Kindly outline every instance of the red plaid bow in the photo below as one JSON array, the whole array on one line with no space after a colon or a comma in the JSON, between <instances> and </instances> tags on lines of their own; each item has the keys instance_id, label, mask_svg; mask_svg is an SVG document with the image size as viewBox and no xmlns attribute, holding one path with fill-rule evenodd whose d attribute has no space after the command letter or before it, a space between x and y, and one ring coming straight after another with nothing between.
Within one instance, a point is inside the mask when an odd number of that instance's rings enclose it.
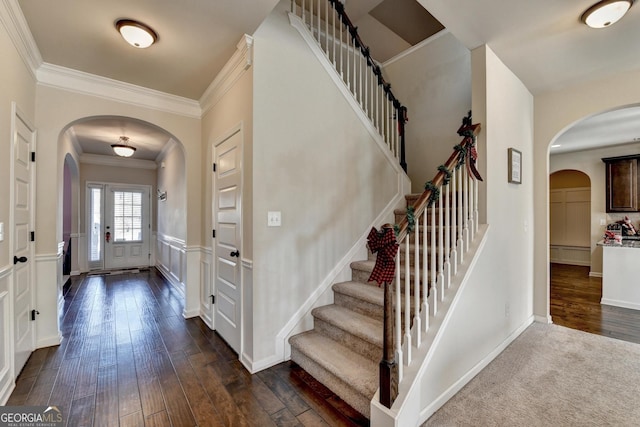
<instances>
[{"instance_id":1,"label":"red plaid bow","mask_svg":"<svg viewBox=\"0 0 640 427\"><path fill-rule=\"evenodd\" d=\"M388 227L383 227L379 232L374 226L367 237L369 247L373 254L377 252L376 263L368 281L377 281L379 285L383 283L390 283L394 280L395 266L395 257L399 246L396 241L395 234L392 228Z\"/></svg>"}]
</instances>

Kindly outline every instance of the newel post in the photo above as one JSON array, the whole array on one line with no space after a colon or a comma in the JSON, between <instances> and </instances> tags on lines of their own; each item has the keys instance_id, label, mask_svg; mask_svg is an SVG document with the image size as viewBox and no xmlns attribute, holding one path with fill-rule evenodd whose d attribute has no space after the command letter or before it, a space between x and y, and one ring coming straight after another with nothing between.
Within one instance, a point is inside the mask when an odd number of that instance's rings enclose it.
<instances>
[{"instance_id":1,"label":"newel post","mask_svg":"<svg viewBox=\"0 0 640 427\"><path fill-rule=\"evenodd\" d=\"M393 344L393 286L389 283L384 283L384 293L383 346L383 357L379 364L380 386L380 403L389 409L397 396L397 366Z\"/></svg>"}]
</instances>

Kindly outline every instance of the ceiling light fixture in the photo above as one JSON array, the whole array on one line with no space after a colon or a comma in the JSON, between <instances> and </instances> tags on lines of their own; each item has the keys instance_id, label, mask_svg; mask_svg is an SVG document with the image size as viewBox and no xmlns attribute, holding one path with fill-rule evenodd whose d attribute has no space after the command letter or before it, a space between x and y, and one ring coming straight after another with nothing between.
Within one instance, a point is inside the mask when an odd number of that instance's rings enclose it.
<instances>
[{"instance_id":1,"label":"ceiling light fixture","mask_svg":"<svg viewBox=\"0 0 640 427\"><path fill-rule=\"evenodd\" d=\"M158 37L154 30L147 26L137 21L128 19L123 19L116 21L115 25L117 29L126 42L137 48L146 48L155 43Z\"/></svg>"},{"instance_id":2,"label":"ceiling light fixture","mask_svg":"<svg viewBox=\"0 0 640 427\"><path fill-rule=\"evenodd\" d=\"M592 28L604 28L613 24L622 18L627 12L633 4L633 0L602 0L592 6L583 13L580 20Z\"/></svg>"},{"instance_id":3,"label":"ceiling light fixture","mask_svg":"<svg viewBox=\"0 0 640 427\"><path fill-rule=\"evenodd\" d=\"M116 155L123 157L131 157L137 149L129 144L129 137L124 136L120 136L119 143L110 145L112 148Z\"/></svg>"}]
</instances>

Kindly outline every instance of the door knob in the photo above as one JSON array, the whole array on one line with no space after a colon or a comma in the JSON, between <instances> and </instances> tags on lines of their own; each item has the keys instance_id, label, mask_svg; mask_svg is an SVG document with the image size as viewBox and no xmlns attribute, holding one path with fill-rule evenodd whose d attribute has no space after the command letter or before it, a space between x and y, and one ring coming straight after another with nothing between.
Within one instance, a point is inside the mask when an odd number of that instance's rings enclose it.
<instances>
[{"instance_id":1,"label":"door knob","mask_svg":"<svg viewBox=\"0 0 640 427\"><path fill-rule=\"evenodd\" d=\"M14 265L18 263L23 263L27 262L28 258L24 256L20 257L14 256Z\"/></svg>"},{"instance_id":2,"label":"door knob","mask_svg":"<svg viewBox=\"0 0 640 427\"><path fill-rule=\"evenodd\" d=\"M239 257L240 253L239 250L234 251L236 252L231 252L230 255L232 257Z\"/></svg>"}]
</instances>

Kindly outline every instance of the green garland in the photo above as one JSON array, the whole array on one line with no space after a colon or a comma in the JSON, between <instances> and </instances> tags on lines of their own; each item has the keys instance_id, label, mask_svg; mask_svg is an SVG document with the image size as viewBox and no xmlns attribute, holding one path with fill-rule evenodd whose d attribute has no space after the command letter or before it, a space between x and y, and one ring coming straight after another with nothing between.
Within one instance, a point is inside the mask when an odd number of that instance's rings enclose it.
<instances>
[{"instance_id":1,"label":"green garland","mask_svg":"<svg viewBox=\"0 0 640 427\"><path fill-rule=\"evenodd\" d=\"M415 218L415 211L413 206L409 206L407 209L407 213L406 213L408 225L407 228L407 234L412 232L415 228L416 221ZM398 237L400 232L400 228L398 224L394 224L394 226L393 226L396 237Z\"/></svg>"},{"instance_id":2,"label":"green garland","mask_svg":"<svg viewBox=\"0 0 640 427\"><path fill-rule=\"evenodd\" d=\"M440 193L440 189L438 186L434 185L432 181L430 181L425 184L425 190L429 190L431 191L427 204L428 207L431 207L439 197Z\"/></svg>"},{"instance_id":3,"label":"green garland","mask_svg":"<svg viewBox=\"0 0 640 427\"><path fill-rule=\"evenodd\" d=\"M466 140L467 139L463 140L461 144L455 145L454 148L459 154L458 162L457 163L454 170L458 170L465 162L469 148L469 145L462 145Z\"/></svg>"},{"instance_id":4,"label":"green garland","mask_svg":"<svg viewBox=\"0 0 640 427\"><path fill-rule=\"evenodd\" d=\"M437 169L445 174L445 176L443 181L443 185L448 185L451 179L453 172L448 169L445 165L440 165Z\"/></svg>"}]
</instances>

